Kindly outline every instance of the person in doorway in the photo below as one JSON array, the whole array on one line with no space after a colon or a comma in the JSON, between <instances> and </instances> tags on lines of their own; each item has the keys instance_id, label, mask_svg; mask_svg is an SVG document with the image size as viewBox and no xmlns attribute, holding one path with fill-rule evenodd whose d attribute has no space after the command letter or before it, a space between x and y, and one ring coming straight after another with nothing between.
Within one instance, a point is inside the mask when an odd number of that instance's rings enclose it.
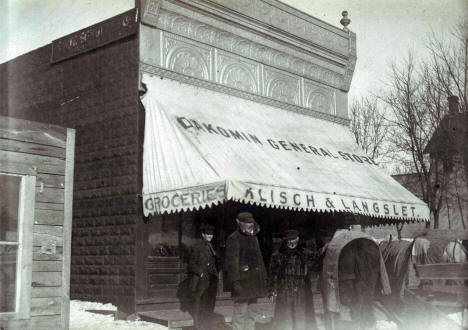
<instances>
[{"instance_id":1,"label":"person in doorway","mask_svg":"<svg viewBox=\"0 0 468 330\"><path fill-rule=\"evenodd\" d=\"M228 285L231 287L234 306L232 321L232 328L235 330L254 330L256 321L258 314L252 309L252 305L258 298L267 296L267 274L262 255L256 235L260 230L251 213L247 212L238 213L236 220L239 228L229 236L226 242L225 261L225 271Z\"/></svg>"},{"instance_id":2,"label":"person in doorway","mask_svg":"<svg viewBox=\"0 0 468 330\"><path fill-rule=\"evenodd\" d=\"M195 299L193 313L194 325L196 329L210 329L212 324L216 299L218 279L218 266L216 253L211 243L214 233L214 227L210 225L203 225L201 229L202 237L202 241L193 246L189 261L189 271L191 278L190 286Z\"/></svg>"},{"instance_id":3,"label":"person in doorway","mask_svg":"<svg viewBox=\"0 0 468 330\"><path fill-rule=\"evenodd\" d=\"M312 251L299 246L299 232L296 230L287 230L284 234L284 243L282 247L272 255L270 263L270 296L273 300L276 298L274 317L272 327L273 330L289 330L316 329L315 313L309 275L311 274L312 266L316 257Z\"/></svg>"}]
</instances>

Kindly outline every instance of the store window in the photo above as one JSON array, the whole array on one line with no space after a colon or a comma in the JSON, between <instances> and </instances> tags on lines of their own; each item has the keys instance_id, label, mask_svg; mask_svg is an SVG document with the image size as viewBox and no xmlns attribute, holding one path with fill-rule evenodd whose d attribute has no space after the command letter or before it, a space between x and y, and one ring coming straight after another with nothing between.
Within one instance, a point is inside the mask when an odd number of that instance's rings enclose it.
<instances>
[{"instance_id":1,"label":"store window","mask_svg":"<svg viewBox=\"0 0 468 330\"><path fill-rule=\"evenodd\" d=\"M5 174L0 172L0 286L0 319L6 318L28 318L29 312L31 289L32 249L32 240L35 186L35 177Z\"/></svg>"}]
</instances>

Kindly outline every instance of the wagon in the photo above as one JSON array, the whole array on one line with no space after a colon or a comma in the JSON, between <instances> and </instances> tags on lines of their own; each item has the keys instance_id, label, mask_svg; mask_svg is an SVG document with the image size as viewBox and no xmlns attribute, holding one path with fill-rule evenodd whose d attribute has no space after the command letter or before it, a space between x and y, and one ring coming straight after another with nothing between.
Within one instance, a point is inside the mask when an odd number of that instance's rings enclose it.
<instances>
[{"instance_id":1,"label":"wagon","mask_svg":"<svg viewBox=\"0 0 468 330\"><path fill-rule=\"evenodd\" d=\"M340 318L340 314L342 305L346 305L351 308L352 315L355 306L364 306L366 310L367 315L362 314L360 319L366 319L373 318L372 306L376 291L382 291L386 294L390 294L390 286L384 262L380 252L379 247L372 237L364 233L346 230L339 230L335 234L329 244L324 259L321 282L325 316L327 329L335 329ZM351 294L353 299L349 302Z\"/></svg>"},{"instance_id":2,"label":"wagon","mask_svg":"<svg viewBox=\"0 0 468 330\"><path fill-rule=\"evenodd\" d=\"M448 230L426 230L416 233L413 245L414 256L413 261L417 277L421 282L417 289L408 290L415 298L419 302L425 306L426 315L425 319L429 322L435 317L445 318L445 315L449 312L463 311L462 326L468 327L467 313L468 303L468 264L466 261L466 252L461 242L463 236L456 232Z\"/></svg>"},{"instance_id":3,"label":"wagon","mask_svg":"<svg viewBox=\"0 0 468 330\"><path fill-rule=\"evenodd\" d=\"M396 323L403 328L429 328L433 326L437 328L442 326L456 329L457 325L446 315L465 309L468 295L466 281L468 274L468 265L464 249L460 241L463 237L453 231L438 229L425 229L415 233L412 241L399 240L393 241L384 241L379 245L384 258L392 290L391 295L380 300Z\"/></svg>"}]
</instances>

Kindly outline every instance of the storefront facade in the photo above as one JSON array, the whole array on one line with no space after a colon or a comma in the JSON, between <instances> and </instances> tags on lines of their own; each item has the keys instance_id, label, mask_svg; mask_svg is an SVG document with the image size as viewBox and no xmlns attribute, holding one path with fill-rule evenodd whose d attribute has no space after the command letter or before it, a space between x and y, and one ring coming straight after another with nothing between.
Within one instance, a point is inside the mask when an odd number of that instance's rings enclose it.
<instances>
[{"instance_id":1,"label":"storefront facade","mask_svg":"<svg viewBox=\"0 0 468 330\"><path fill-rule=\"evenodd\" d=\"M208 222L216 226L215 245L222 253L225 237L235 229L235 215L240 211L251 210L263 229L259 237L266 263L273 248L276 236L287 228L300 228L305 240L317 240L333 231L349 215L358 215L353 221L413 221L427 219L425 206L385 175L350 139L347 99L356 60L355 33L325 23L275 0L230 1L147 0L138 4L138 8L58 40L49 45L1 66L4 75L1 108L4 115L39 120L75 128L77 134L74 199L71 298L115 303L123 313L178 307L177 286L186 275L185 264L189 246L199 238L199 224ZM26 87L32 96L23 100L15 87ZM230 301L220 287L218 294L220 303Z\"/></svg>"},{"instance_id":2,"label":"storefront facade","mask_svg":"<svg viewBox=\"0 0 468 330\"><path fill-rule=\"evenodd\" d=\"M142 4L140 35L140 71L148 92L144 97L154 91L149 80L159 76L171 86L160 87L176 90L169 99L178 98L197 89L204 92L206 102L213 96L244 106L259 104L275 106L279 112L296 112L346 125L349 121L347 111L347 96L356 58L354 35L314 19L276 1L216 1L212 2L192 1L147 1ZM167 196L159 196L163 204L169 199L176 203L192 203L199 199L207 202L185 207L185 211L175 214L149 215L146 227L141 228L141 240L147 243L139 259L138 276L136 305L139 310L152 310L162 301L177 303L175 295L178 284L185 275L184 263L174 263L174 269L164 273L164 256L185 259L189 246L199 238L200 223L209 222L216 226L216 248L223 250L225 237L235 229L235 212L246 209L253 211L263 229L260 239L267 262L272 240L272 233L277 233L288 226L287 221L296 222L288 210L268 209L256 206L247 207L242 203L231 202L215 206L224 199L225 185L222 180L216 185L207 185L205 191L193 190L194 195L181 193L183 200L178 201L177 192ZM197 112L188 113L179 120L190 130L194 120L200 127L207 127L202 134L215 134L229 140L226 136L237 135L236 141L258 143L254 131L241 127L235 127L229 122L236 121L235 114L219 112L225 123L213 126L210 120L210 109L203 110L201 105L195 105L208 120L197 119ZM156 199L143 196L143 207L147 215L154 212ZM298 222L309 222L305 213L297 213ZM158 129L159 136L163 138L172 132ZM219 289L219 298L230 296ZM194 153L186 156L189 164L191 156L197 158Z\"/></svg>"},{"instance_id":3,"label":"storefront facade","mask_svg":"<svg viewBox=\"0 0 468 330\"><path fill-rule=\"evenodd\" d=\"M190 247L200 236L200 224L208 222L216 227L215 246L222 254L225 238L236 229L235 217L238 212L247 210L252 212L262 228L259 239L266 264L275 246L275 239L287 228L299 229L304 241L320 245L324 236L331 236L336 228L347 218L355 223L380 224L403 220L411 221L427 219L427 209L424 204L381 171L373 160L367 157L355 143L348 129L347 93L349 89L356 59L355 35L349 31L331 26L276 1L178 1L147 1L142 8L140 35L140 60L141 82L145 92L142 98L145 115L142 204L147 226L141 227L140 240L145 242L146 251L141 255L136 300L137 309L143 311L157 308L162 299L177 306L176 288L186 274L184 264ZM230 295L223 292L220 279L219 304ZM174 268L166 268L171 260Z\"/></svg>"}]
</instances>

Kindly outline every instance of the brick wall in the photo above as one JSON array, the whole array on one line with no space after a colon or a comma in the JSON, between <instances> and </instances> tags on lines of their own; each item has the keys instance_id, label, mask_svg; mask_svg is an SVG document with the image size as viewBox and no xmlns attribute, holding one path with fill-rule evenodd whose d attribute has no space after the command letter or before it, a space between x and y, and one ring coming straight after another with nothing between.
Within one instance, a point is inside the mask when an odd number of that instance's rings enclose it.
<instances>
[{"instance_id":1,"label":"brick wall","mask_svg":"<svg viewBox=\"0 0 468 330\"><path fill-rule=\"evenodd\" d=\"M135 228L138 207L136 195L139 191L139 179L138 152L140 147L138 135L138 80L138 40L134 35L114 43L53 65L50 64L51 49L49 45L0 65L0 115L4 115L59 125L76 129L76 155L75 160L71 286L71 298L114 303L121 305L123 301L129 306L133 305L135 286Z\"/></svg>"}]
</instances>

